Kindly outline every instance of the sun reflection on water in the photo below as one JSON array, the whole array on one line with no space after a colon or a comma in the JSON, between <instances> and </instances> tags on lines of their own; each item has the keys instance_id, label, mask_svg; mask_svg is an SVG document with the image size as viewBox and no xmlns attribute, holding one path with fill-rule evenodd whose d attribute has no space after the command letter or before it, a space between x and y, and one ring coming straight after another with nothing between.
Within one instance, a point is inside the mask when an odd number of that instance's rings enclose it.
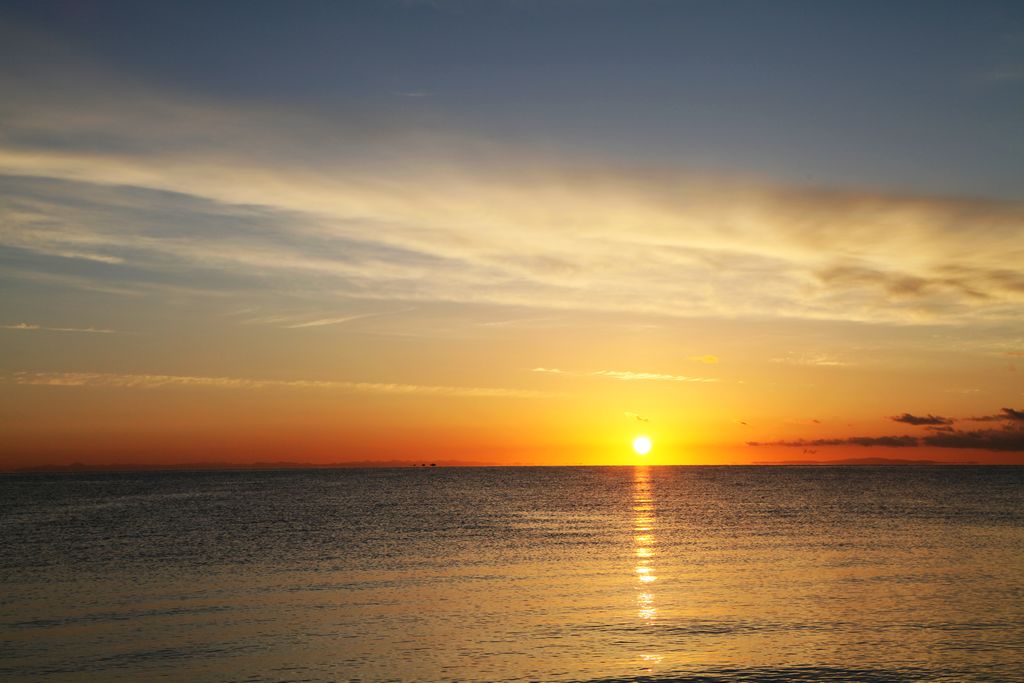
<instances>
[{"instance_id":1,"label":"sun reflection on water","mask_svg":"<svg viewBox=\"0 0 1024 683\"><path fill-rule=\"evenodd\" d=\"M653 622L657 616L657 610L654 604L654 596L650 589L649 585L657 580L653 563L655 555L654 511L651 471L648 466L636 466L634 470L633 507L634 554L636 559L634 570L640 585L637 600L639 618L646 622Z\"/></svg>"},{"instance_id":2,"label":"sun reflection on water","mask_svg":"<svg viewBox=\"0 0 1024 683\"><path fill-rule=\"evenodd\" d=\"M652 587L657 578L654 564L655 552L655 511L651 471L650 467L637 465L634 469L633 494L633 535L635 563L637 616L641 623L652 626L659 616ZM654 653L641 653L639 656L643 670L649 671L662 660L662 655Z\"/></svg>"}]
</instances>

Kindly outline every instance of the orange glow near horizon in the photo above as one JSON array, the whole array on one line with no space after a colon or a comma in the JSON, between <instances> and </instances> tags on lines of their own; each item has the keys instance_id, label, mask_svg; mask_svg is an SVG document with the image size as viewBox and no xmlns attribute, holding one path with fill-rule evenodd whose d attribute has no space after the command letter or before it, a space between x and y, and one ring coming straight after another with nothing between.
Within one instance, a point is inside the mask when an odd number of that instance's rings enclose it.
<instances>
[{"instance_id":1,"label":"orange glow near horizon","mask_svg":"<svg viewBox=\"0 0 1024 683\"><path fill-rule=\"evenodd\" d=\"M924 426L892 419L906 412L955 420L950 427L962 432L986 430L999 435L1013 422L971 422L966 418L992 416L1020 404L1014 361L963 360L959 373L978 386L978 391L947 391L943 388L960 380L935 373L930 365L910 365L902 353L879 351L868 366L791 354L784 325L770 329L784 340L751 350L741 343L743 325L701 322L704 329L680 361L674 340L685 324L660 322L654 330L624 326L602 316L567 317L560 332L485 326L493 312L470 326L475 337L410 342L397 334L383 335L373 317L317 331L267 332L269 342L247 353L233 370L217 368L236 349L251 348L248 330L225 330L215 339L224 356L216 356L199 346L177 362L184 370L163 369L159 374L9 372L0 389L0 468L43 464L141 462L306 462L439 461L469 464L629 465L641 457L650 464L735 464L765 461L879 457L1003 463L1022 462L1019 451L874 445L842 442L849 437L937 437ZM87 368L146 353L179 353L141 335L95 335L82 342L60 335L49 342L65 363ZM0 330L11 359L32 357L44 331ZM614 359L636 354L637 345L646 349L633 367L651 372L608 375L594 369L620 366ZM414 324L422 328L454 323L422 314ZM687 358L709 347L719 352L713 363ZM581 335L596 326L608 332L581 345Z\"/></svg>"}]
</instances>

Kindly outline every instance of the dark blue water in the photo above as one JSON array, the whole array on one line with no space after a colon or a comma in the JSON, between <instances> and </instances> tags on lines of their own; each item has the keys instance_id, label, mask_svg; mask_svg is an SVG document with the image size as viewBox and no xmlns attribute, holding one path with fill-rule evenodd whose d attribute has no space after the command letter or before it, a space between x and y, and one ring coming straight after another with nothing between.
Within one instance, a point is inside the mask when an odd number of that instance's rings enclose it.
<instances>
[{"instance_id":1,"label":"dark blue water","mask_svg":"<svg viewBox=\"0 0 1024 683\"><path fill-rule=\"evenodd\" d=\"M0 680L289 680L362 680L1024 681L1024 468L978 467L683 467L675 468L535 468L349 470L0 476Z\"/></svg>"}]
</instances>

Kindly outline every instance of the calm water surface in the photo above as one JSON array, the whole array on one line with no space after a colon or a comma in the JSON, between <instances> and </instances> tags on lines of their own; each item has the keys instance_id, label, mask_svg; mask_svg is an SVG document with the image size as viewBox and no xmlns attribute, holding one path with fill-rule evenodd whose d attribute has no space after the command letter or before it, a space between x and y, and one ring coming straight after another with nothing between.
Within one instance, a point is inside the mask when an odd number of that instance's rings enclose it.
<instances>
[{"instance_id":1,"label":"calm water surface","mask_svg":"<svg viewBox=\"0 0 1024 683\"><path fill-rule=\"evenodd\" d=\"M350 680L1024 681L1024 468L685 467L677 468L534 468L361 470L0 476L0 679L101 681Z\"/></svg>"}]
</instances>

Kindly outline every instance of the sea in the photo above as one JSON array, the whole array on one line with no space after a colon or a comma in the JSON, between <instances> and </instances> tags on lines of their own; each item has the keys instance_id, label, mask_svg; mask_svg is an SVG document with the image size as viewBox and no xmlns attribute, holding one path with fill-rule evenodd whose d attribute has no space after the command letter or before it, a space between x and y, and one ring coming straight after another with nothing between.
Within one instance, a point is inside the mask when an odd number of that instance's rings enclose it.
<instances>
[{"instance_id":1,"label":"sea","mask_svg":"<svg viewBox=\"0 0 1024 683\"><path fill-rule=\"evenodd\" d=\"M631 681L780 682L1024 681L1024 467L856 466L648 467L641 466L352 469L35 474L0 476L0 681Z\"/></svg>"}]
</instances>

